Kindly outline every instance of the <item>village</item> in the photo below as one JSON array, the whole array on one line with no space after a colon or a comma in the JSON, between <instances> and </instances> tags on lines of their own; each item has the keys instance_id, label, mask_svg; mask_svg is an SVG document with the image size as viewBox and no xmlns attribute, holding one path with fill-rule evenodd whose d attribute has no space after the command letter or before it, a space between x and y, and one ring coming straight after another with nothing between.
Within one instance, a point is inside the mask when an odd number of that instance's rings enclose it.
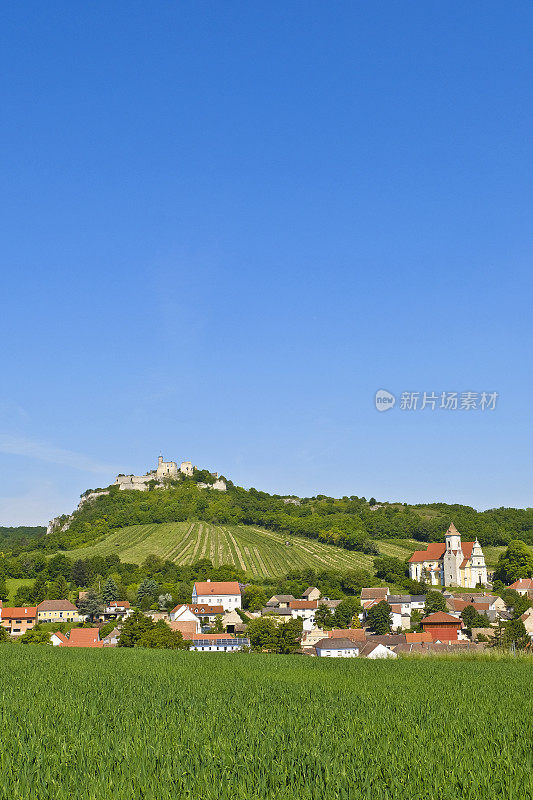
<instances>
[{"instance_id":1,"label":"village","mask_svg":"<svg viewBox=\"0 0 533 800\"><path fill-rule=\"evenodd\" d=\"M300 599L286 594L271 597L264 608L256 612L242 612L242 594L244 587L235 581L221 582L207 580L195 583L191 602L178 605L168 612L150 610L142 613L156 622L164 622L173 632L179 632L192 651L230 653L249 650L252 643L248 632L257 620L267 619L279 627L294 619L300 622L299 647L294 651L308 656L335 657L394 658L401 654L417 653L424 654L481 650L493 643L502 625L512 620L512 611L499 596L485 592L475 593L430 592L441 597L446 609L425 614L430 595L393 595L387 587L366 587L361 590L360 609L345 629L333 626L334 611L343 601L324 598L316 587L309 587ZM107 604L92 627L71 627L67 635L58 629L50 634L50 644L59 647L82 647L101 648L119 646L123 624L136 612L127 601L114 600ZM10 608L0 606L0 625L15 639L38 625L49 623L85 623L86 619L74 604L66 600L46 600L34 607ZM508 588L533 600L533 579L521 579ZM533 608L529 608L519 617L533 642ZM469 627L467 608L475 621L484 619L484 627ZM101 638L100 626L115 621L114 629ZM323 615L331 617L332 627L318 624Z\"/></svg>"}]
</instances>

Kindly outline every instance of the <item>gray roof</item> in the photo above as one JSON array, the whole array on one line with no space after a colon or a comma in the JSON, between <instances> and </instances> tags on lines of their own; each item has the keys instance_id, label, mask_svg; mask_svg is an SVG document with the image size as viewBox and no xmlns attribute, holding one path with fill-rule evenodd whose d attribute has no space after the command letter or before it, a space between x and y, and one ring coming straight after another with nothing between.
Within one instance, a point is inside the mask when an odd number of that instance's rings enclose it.
<instances>
[{"instance_id":1,"label":"gray roof","mask_svg":"<svg viewBox=\"0 0 533 800\"><path fill-rule=\"evenodd\" d=\"M292 616L292 611L288 608L269 607L265 607L261 609L261 616L267 615L284 616Z\"/></svg>"},{"instance_id":2,"label":"gray roof","mask_svg":"<svg viewBox=\"0 0 533 800\"><path fill-rule=\"evenodd\" d=\"M291 595L273 595L267 603L267 605L273 604L276 602L290 602L296 599Z\"/></svg>"},{"instance_id":3,"label":"gray roof","mask_svg":"<svg viewBox=\"0 0 533 800\"><path fill-rule=\"evenodd\" d=\"M387 598L387 602L390 604L408 603L417 602L425 602L426 598L426 595L389 595Z\"/></svg>"},{"instance_id":4,"label":"gray roof","mask_svg":"<svg viewBox=\"0 0 533 800\"><path fill-rule=\"evenodd\" d=\"M320 649L335 650L358 649L358 645L352 641L346 638L325 638L320 640L315 644L315 648Z\"/></svg>"},{"instance_id":5,"label":"gray roof","mask_svg":"<svg viewBox=\"0 0 533 800\"><path fill-rule=\"evenodd\" d=\"M375 634L371 635L367 635L368 643L378 644L382 644L386 646L394 646L405 643L406 639L405 634L392 634L378 635Z\"/></svg>"}]
</instances>

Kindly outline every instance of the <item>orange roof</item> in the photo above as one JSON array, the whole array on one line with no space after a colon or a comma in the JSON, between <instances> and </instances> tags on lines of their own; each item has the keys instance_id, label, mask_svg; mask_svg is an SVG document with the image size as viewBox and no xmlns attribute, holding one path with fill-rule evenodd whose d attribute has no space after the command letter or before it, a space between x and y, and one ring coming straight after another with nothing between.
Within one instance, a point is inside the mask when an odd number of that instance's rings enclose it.
<instances>
[{"instance_id":1,"label":"orange roof","mask_svg":"<svg viewBox=\"0 0 533 800\"><path fill-rule=\"evenodd\" d=\"M471 557L474 544L474 542L462 542L462 550L464 557L463 561L460 566L460 568L466 567L468 561Z\"/></svg>"},{"instance_id":2,"label":"orange roof","mask_svg":"<svg viewBox=\"0 0 533 800\"><path fill-rule=\"evenodd\" d=\"M311 601L303 600L295 600L289 602L289 608L296 610L309 610L318 608L318 600Z\"/></svg>"},{"instance_id":3,"label":"orange roof","mask_svg":"<svg viewBox=\"0 0 533 800\"><path fill-rule=\"evenodd\" d=\"M174 631L178 631L182 634L185 639L190 639L197 634L197 630L198 626L197 622L193 621L173 621L169 623L170 628Z\"/></svg>"},{"instance_id":4,"label":"orange roof","mask_svg":"<svg viewBox=\"0 0 533 800\"><path fill-rule=\"evenodd\" d=\"M126 609L130 609L130 605L129 601L123 600L114 600L109 603L109 607L121 607Z\"/></svg>"},{"instance_id":5,"label":"orange roof","mask_svg":"<svg viewBox=\"0 0 533 800\"><path fill-rule=\"evenodd\" d=\"M419 632L421 633L413 632L406 632L405 635L406 639L406 643L431 643L432 639L431 635L427 632Z\"/></svg>"},{"instance_id":6,"label":"orange roof","mask_svg":"<svg viewBox=\"0 0 533 800\"><path fill-rule=\"evenodd\" d=\"M389 592L388 587L363 587L361 590L361 600L370 599L384 599L388 596Z\"/></svg>"},{"instance_id":7,"label":"orange roof","mask_svg":"<svg viewBox=\"0 0 533 800\"><path fill-rule=\"evenodd\" d=\"M198 596L230 595L240 595L241 593L240 587L238 581L223 582L208 581L204 582L195 582L194 587Z\"/></svg>"},{"instance_id":8,"label":"orange roof","mask_svg":"<svg viewBox=\"0 0 533 800\"><path fill-rule=\"evenodd\" d=\"M328 638L345 638L349 639L354 642L359 641L366 641L366 635L364 629L334 629L327 632Z\"/></svg>"},{"instance_id":9,"label":"orange roof","mask_svg":"<svg viewBox=\"0 0 533 800\"><path fill-rule=\"evenodd\" d=\"M103 647L103 642L99 641L99 628L72 628L69 635L68 647Z\"/></svg>"},{"instance_id":10,"label":"orange roof","mask_svg":"<svg viewBox=\"0 0 533 800\"><path fill-rule=\"evenodd\" d=\"M37 607L2 607L0 610L0 619L31 619L36 617L37 611Z\"/></svg>"},{"instance_id":11,"label":"orange roof","mask_svg":"<svg viewBox=\"0 0 533 800\"><path fill-rule=\"evenodd\" d=\"M55 636L61 641L62 645L67 645L68 643L68 639L64 634L59 631L55 631L50 635Z\"/></svg>"},{"instance_id":12,"label":"orange roof","mask_svg":"<svg viewBox=\"0 0 533 800\"><path fill-rule=\"evenodd\" d=\"M433 561L438 560L443 557L445 550L445 543L430 543L426 550L415 551L409 560L410 563L414 563L428 561Z\"/></svg>"},{"instance_id":13,"label":"orange roof","mask_svg":"<svg viewBox=\"0 0 533 800\"><path fill-rule=\"evenodd\" d=\"M508 587L508 588L516 590L520 590L533 591L533 578L520 578Z\"/></svg>"}]
</instances>

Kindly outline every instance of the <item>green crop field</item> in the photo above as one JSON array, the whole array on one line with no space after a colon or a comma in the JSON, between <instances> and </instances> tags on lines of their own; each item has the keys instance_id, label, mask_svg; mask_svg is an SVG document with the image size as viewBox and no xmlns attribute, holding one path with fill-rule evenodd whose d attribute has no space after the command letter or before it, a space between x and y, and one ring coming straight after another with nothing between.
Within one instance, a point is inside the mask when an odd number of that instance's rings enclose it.
<instances>
[{"instance_id":1,"label":"green crop field","mask_svg":"<svg viewBox=\"0 0 533 800\"><path fill-rule=\"evenodd\" d=\"M0 798L25 800L321 800L533 800L533 766L531 742L533 695L527 690L533 676L531 661L509 658L491 661L426 659L373 662L364 660L318 659L297 656L225 655L125 649L78 650L12 644L0 645L2 667L0 765Z\"/></svg>"},{"instance_id":2,"label":"green crop field","mask_svg":"<svg viewBox=\"0 0 533 800\"><path fill-rule=\"evenodd\" d=\"M261 529L250 526L226 526L190 521L189 522L154 524L131 526L114 531L95 545L69 551L69 558L83 558L94 554L105 555L116 552L123 561L140 563L151 553L180 564L190 564L204 558L211 560L215 566L226 564L234 564L254 576L281 576L294 569L312 568L318 570L330 569L343 570L363 568L372 572L373 557L357 552L353 552L305 538ZM393 540L377 543L382 552L405 559L415 548L416 542L409 540Z\"/></svg>"}]
</instances>

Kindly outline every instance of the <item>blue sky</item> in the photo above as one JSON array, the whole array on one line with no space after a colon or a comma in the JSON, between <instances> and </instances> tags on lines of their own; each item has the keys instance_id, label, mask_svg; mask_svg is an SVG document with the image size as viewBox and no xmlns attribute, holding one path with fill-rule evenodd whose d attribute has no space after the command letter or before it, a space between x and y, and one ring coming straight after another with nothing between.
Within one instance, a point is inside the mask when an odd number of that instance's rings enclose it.
<instances>
[{"instance_id":1,"label":"blue sky","mask_svg":"<svg viewBox=\"0 0 533 800\"><path fill-rule=\"evenodd\" d=\"M531 373L533 61L530 50L533 9L531 3L188 2L129 2L80 4L26 2L1 7L0 51L3 122L1 128L3 219L1 248L3 376L0 404L0 525L39 524L74 507L83 489L110 484L117 472L145 472L159 454L222 472L239 484L281 493L351 495L415 502L445 500L479 507L531 506L533 377ZM495 411L374 410L374 393L381 388L391 391L497 391L499 396Z\"/></svg>"}]
</instances>

